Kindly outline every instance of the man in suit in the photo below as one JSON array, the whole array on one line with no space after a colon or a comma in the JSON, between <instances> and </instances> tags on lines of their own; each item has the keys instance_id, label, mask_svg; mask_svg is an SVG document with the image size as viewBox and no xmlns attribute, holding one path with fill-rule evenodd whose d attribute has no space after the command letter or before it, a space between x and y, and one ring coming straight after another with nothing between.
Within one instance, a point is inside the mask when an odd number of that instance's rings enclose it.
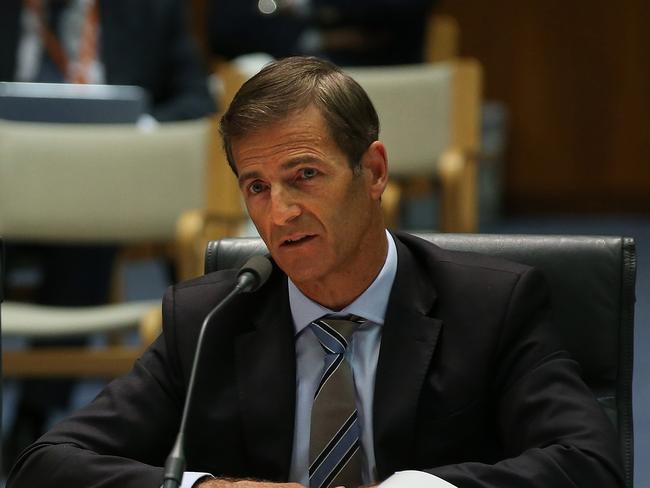
<instances>
[{"instance_id":1,"label":"man in suit","mask_svg":"<svg viewBox=\"0 0 650 488\"><path fill-rule=\"evenodd\" d=\"M215 316L206 336L186 437L188 463L183 486L219 487L324 486L378 484L384 487L530 487L623 486L616 436L610 423L579 376L578 367L549 335L547 292L538 271L519 264L472 254L446 251L408 234L385 230L380 200L388 178L386 149L378 139L378 116L362 88L332 64L313 58L289 58L269 65L241 88L221 122L225 148L240 185L250 215L270 251L275 266L267 283L255 293L239 296ZM175 438L200 324L208 311L233 288L236 270L218 272L172 287L164 297L164 331L127 376L112 383L92 404L53 429L21 455L7 486L159 486L161 465ZM349 372L354 412L339 438L352 440L344 451L310 452L328 419L319 416L321 396L340 369ZM344 353L328 350L321 333L338 321L353 325L343 337ZM329 455L340 455L323 483L315 483L314 475ZM339 402L331 401L332 413L344 406L342 389ZM327 363L333 354L342 354L340 362Z\"/></svg>"}]
</instances>

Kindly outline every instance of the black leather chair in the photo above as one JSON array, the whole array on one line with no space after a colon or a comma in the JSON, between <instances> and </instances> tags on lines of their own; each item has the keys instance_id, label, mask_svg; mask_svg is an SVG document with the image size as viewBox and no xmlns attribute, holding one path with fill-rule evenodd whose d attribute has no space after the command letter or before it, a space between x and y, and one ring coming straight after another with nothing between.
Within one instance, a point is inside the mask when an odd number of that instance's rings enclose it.
<instances>
[{"instance_id":1,"label":"black leather chair","mask_svg":"<svg viewBox=\"0 0 650 488\"><path fill-rule=\"evenodd\" d=\"M632 402L633 338L636 262L634 239L625 237L445 234L422 234L421 237L447 249L476 252L498 256L537 267L544 273L552 291L554 325L565 340L566 347L582 367L584 379L593 391L604 409L618 429L623 457L626 486L633 487L633 427ZM240 267L250 255L266 253L267 249L260 238L234 238L208 242L205 259L205 272Z\"/></svg>"}]
</instances>

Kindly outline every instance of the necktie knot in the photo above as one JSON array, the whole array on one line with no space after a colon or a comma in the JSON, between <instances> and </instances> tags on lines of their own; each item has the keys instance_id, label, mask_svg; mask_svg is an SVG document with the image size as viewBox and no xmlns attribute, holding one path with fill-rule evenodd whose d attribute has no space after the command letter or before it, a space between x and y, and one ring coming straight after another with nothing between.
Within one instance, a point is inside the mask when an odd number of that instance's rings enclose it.
<instances>
[{"instance_id":1,"label":"necktie knot","mask_svg":"<svg viewBox=\"0 0 650 488\"><path fill-rule=\"evenodd\" d=\"M360 317L352 315L342 316L344 317L330 315L326 315L312 322L311 327L314 333L327 353L332 354L343 354L348 346L350 338L355 330L367 321Z\"/></svg>"}]
</instances>

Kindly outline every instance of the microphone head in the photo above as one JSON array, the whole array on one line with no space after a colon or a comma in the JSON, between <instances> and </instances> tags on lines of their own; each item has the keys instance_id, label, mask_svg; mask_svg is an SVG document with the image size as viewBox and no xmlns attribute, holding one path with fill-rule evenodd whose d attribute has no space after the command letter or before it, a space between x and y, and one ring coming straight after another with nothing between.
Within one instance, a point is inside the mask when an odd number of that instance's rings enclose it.
<instances>
[{"instance_id":1,"label":"microphone head","mask_svg":"<svg viewBox=\"0 0 650 488\"><path fill-rule=\"evenodd\" d=\"M245 291L255 291L261 287L268 279L273 269L271 262L265 255L254 255L241 267L237 275L238 283L242 284L245 288Z\"/></svg>"}]
</instances>

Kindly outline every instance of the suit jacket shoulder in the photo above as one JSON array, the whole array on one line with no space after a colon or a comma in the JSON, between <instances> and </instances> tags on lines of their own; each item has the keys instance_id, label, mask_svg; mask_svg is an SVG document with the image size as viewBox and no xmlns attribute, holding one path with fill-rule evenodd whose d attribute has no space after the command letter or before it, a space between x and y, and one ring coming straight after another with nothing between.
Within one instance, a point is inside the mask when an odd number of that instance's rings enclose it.
<instances>
[{"instance_id":1,"label":"suit jacket shoulder","mask_svg":"<svg viewBox=\"0 0 650 488\"><path fill-rule=\"evenodd\" d=\"M423 261L431 266L461 266L469 268L482 268L498 272L502 272L520 274L530 270L530 266L494 256L471 252L457 251L444 249L433 243L416 236L403 232L395 232L396 239L409 249L416 259Z\"/></svg>"},{"instance_id":2,"label":"suit jacket shoulder","mask_svg":"<svg viewBox=\"0 0 650 488\"><path fill-rule=\"evenodd\" d=\"M415 469L428 471L458 486L496 487L501 486L561 487L590 486L623 486L615 430L580 377L578 366L566 353L551 332L548 289L540 272L527 266L501 259L471 253L447 251L416 237L396 232L398 268L383 329L375 392L375 448L380 480L398 470Z\"/></svg>"}]
</instances>

